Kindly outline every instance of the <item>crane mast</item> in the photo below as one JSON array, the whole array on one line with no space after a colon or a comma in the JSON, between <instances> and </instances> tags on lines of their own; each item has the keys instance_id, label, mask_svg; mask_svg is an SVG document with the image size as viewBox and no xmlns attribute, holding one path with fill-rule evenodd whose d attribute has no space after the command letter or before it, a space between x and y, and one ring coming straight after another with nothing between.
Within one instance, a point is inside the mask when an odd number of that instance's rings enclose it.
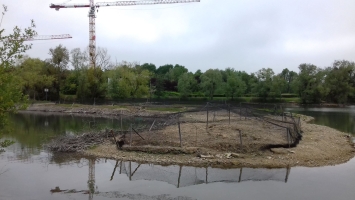
<instances>
[{"instance_id":1,"label":"crane mast","mask_svg":"<svg viewBox=\"0 0 355 200\"><path fill-rule=\"evenodd\" d=\"M100 2L95 4L93 0L89 0L88 4L83 3L79 4L50 4L49 8L53 8L58 11L62 8L88 8L90 9L88 14L89 20L89 46L90 64L92 67L96 67L95 64L96 64L95 59L96 61L96 35L95 31L96 27L95 28L96 9L100 7L117 6L126 6L145 5L168 4L183 3L187 3L200 2L200 0L153 0L131 1L126 1L104 2Z\"/></svg>"},{"instance_id":2,"label":"crane mast","mask_svg":"<svg viewBox=\"0 0 355 200\"><path fill-rule=\"evenodd\" d=\"M95 29L96 31L95 20L96 16L95 13L95 9L94 0L90 0L90 8L88 16L89 16L89 49L90 61L90 65L94 67L96 66L96 61L95 63L96 57L96 40Z\"/></svg>"}]
</instances>

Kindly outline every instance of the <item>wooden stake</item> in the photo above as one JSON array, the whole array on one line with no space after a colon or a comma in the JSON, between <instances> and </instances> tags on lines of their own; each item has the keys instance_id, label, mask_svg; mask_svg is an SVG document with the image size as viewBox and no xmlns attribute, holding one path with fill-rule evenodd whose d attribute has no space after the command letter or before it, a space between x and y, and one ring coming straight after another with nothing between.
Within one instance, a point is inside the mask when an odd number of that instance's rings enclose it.
<instances>
[{"instance_id":1,"label":"wooden stake","mask_svg":"<svg viewBox=\"0 0 355 200\"><path fill-rule=\"evenodd\" d=\"M230 124L230 105L228 106L229 108L228 110L229 114L229 126Z\"/></svg>"},{"instance_id":2,"label":"wooden stake","mask_svg":"<svg viewBox=\"0 0 355 200\"><path fill-rule=\"evenodd\" d=\"M180 143L180 147L182 147L182 139L180 127L180 123L178 120L178 127L179 135Z\"/></svg>"},{"instance_id":3,"label":"wooden stake","mask_svg":"<svg viewBox=\"0 0 355 200\"><path fill-rule=\"evenodd\" d=\"M121 112L120 118L121 126L121 133L123 133L122 119L122 109Z\"/></svg>"},{"instance_id":4,"label":"wooden stake","mask_svg":"<svg viewBox=\"0 0 355 200\"><path fill-rule=\"evenodd\" d=\"M300 116L298 122L298 126L301 130L301 123Z\"/></svg>"},{"instance_id":5,"label":"wooden stake","mask_svg":"<svg viewBox=\"0 0 355 200\"><path fill-rule=\"evenodd\" d=\"M195 145L197 148L197 127L195 126L196 131L195 138Z\"/></svg>"},{"instance_id":6,"label":"wooden stake","mask_svg":"<svg viewBox=\"0 0 355 200\"><path fill-rule=\"evenodd\" d=\"M117 148L119 148L117 144L117 142L114 134L112 128L111 131L110 131L113 138L115 144Z\"/></svg>"},{"instance_id":7,"label":"wooden stake","mask_svg":"<svg viewBox=\"0 0 355 200\"><path fill-rule=\"evenodd\" d=\"M132 129L132 124L130 124L130 147L132 143L132 131L133 127Z\"/></svg>"},{"instance_id":8,"label":"wooden stake","mask_svg":"<svg viewBox=\"0 0 355 200\"><path fill-rule=\"evenodd\" d=\"M145 140L133 127L132 129L133 131L144 140Z\"/></svg>"},{"instance_id":9,"label":"wooden stake","mask_svg":"<svg viewBox=\"0 0 355 200\"><path fill-rule=\"evenodd\" d=\"M247 109L247 108L245 108L245 119L246 121Z\"/></svg>"},{"instance_id":10,"label":"wooden stake","mask_svg":"<svg viewBox=\"0 0 355 200\"><path fill-rule=\"evenodd\" d=\"M240 114L239 112L240 116L240 121L241 119L241 109L242 111L241 102L240 105Z\"/></svg>"},{"instance_id":11,"label":"wooden stake","mask_svg":"<svg viewBox=\"0 0 355 200\"><path fill-rule=\"evenodd\" d=\"M208 114L209 116L208 107L208 103L207 106L207 115L206 126L206 130L208 133Z\"/></svg>"},{"instance_id":12,"label":"wooden stake","mask_svg":"<svg viewBox=\"0 0 355 200\"><path fill-rule=\"evenodd\" d=\"M241 130L237 130L239 131L240 142L241 146L243 145L242 142L242 134Z\"/></svg>"},{"instance_id":13,"label":"wooden stake","mask_svg":"<svg viewBox=\"0 0 355 200\"><path fill-rule=\"evenodd\" d=\"M149 130L150 132L152 128L153 127L156 120L157 119L155 119L152 124Z\"/></svg>"},{"instance_id":14,"label":"wooden stake","mask_svg":"<svg viewBox=\"0 0 355 200\"><path fill-rule=\"evenodd\" d=\"M286 131L287 135L287 139L289 148L290 148L290 140L289 129L287 127Z\"/></svg>"}]
</instances>

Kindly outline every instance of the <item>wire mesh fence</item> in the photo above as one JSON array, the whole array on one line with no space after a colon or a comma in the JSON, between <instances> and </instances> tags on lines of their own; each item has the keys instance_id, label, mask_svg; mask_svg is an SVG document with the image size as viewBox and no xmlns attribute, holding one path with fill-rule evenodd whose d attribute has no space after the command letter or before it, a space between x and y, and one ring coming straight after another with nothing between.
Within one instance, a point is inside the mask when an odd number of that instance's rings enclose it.
<instances>
[{"instance_id":1,"label":"wire mesh fence","mask_svg":"<svg viewBox=\"0 0 355 200\"><path fill-rule=\"evenodd\" d=\"M245 104L234 105L224 104L207 103L207 104L181 112L161 114L139 115L139 111L134 113L122 112L117 117L121 127L113 132L125 136L125 145L145 147L149 146L162 147L206 147L217 150L228 150L238 152L253 151L253 149L276 147L292 147L297 145L302 136L301 123L300 118L288 113L284 112L281 106L275 105ZM150 105L143 105L145 107Z\"/></svg>"}]
</instances>

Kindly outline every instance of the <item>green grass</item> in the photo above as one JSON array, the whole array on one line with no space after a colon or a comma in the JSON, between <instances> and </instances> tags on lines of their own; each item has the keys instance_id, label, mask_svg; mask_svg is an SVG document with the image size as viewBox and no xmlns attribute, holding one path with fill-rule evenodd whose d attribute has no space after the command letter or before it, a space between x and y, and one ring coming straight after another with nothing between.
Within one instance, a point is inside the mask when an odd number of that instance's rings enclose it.
<instances>
[{"instance_id":1,"label":"green grass","mask_svg":"<svg viewBox=\"0 0 355 200\"><path fill-rule=\"evenodd\" d=\"M233 100L228 97L215 97L211 100L214 101L218 101L245 102L266 103L297 103L299 102L299 98L297 97L287 98L283 98L269 99L269 98L265 100L262 99L257 97L235 97ZM193 102L200 101L211 101L209 98L205 97L190 97L186 99L181 99L177 97L169 97L165 99L180 101L178 100L185 101L189 101Z\"/></svg>"},{"instance_id":2,"label":"green grass","mask_svg":"<svg viewBox=\"0 0 355 200\"><path fill-rule=\"evenodd\" d=\"M97 148L99 146L97 145L93 145L91 146L90 146L87 148L91 150Z\"/></svg>"}]
</instances>

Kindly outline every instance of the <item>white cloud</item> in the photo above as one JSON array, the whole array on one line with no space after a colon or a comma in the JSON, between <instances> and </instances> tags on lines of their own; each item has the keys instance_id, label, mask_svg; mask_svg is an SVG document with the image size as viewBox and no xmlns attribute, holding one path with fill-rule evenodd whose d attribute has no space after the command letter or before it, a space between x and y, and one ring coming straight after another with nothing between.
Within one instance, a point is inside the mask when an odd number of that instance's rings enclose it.
<instances>
[{"instance_id":1,"label":"white cloud","mask_svg":"<svg viewBox=\"0 0 355 200\"><path fill-rule=\"evenodd\" d=\"M249 72L254 72L264 67L272 67L276 73L287 67L297 72L297 66L302 63L310 63L320 66L330 65L335 59L344 59L355 61L355 47L354 43L355 27L355 0L289 0L285 1L273 0L226 0L222 1L208 0L202 0L198 3L145 6L117 7L100 7L96 21L97 45L106 48L113 59L156 63L157 66L169 63L186 65L192 72L198 69L204 71L210 68L222 68L231 67ZM49 1L37 0L2 0L10 9L3 21L2 27L9 31L15 24L24 27L28 26L31 18L36 21L38 33L44 35L69 33L74 37L70 40L42 41L36 41L32 50L29 52L30 56L39 57L43 59L48 57L48 50L61 43L70 49L78 47L85 48L88 44L88 38L89 20L87 16L88 9L62 9L58 12L49 8L49 3L61 3L66 0L53 0ZM85 3L89 0L74 0L68 3Z\"/></svg>"}]
</instances>

